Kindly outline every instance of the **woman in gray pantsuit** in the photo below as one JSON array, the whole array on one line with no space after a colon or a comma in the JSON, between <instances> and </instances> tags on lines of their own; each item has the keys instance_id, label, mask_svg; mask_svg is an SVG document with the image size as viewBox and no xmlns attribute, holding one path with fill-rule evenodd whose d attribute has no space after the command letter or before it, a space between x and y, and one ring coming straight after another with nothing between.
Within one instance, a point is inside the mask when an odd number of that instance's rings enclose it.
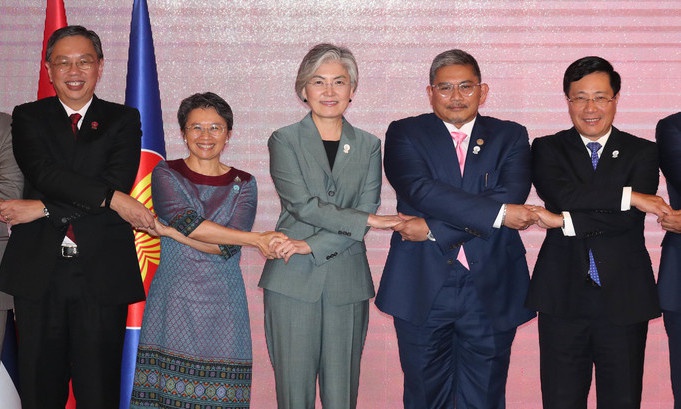
<instances>
[{"instance_id":1,"label":"woman in gray pantsuit","mask_svg":"<svg viewBox=\"0 0 681 409\"><path fill-rule=\"evenodd\" d=\"M314 409L317 378L319 382L321 401L325 409L347 409L356 407L361 354L368 325L369 299L375 295L363 238L369 227L390 228L402 221L397 215L379 216L374 214L379 206L382 176L380 139L349 124L343 116L357 87L357 64L349 49L328 44L319 44L310 50L300 65L296 81L297 95L312 111L299 122L275 131L268 141L271 175L280 198L282 208L276 229L290 237L274 249L281 259L267 260L259 285L264 288L265 330L268 348L275 374L278 409Z\"/></svg>"}]
</instances>

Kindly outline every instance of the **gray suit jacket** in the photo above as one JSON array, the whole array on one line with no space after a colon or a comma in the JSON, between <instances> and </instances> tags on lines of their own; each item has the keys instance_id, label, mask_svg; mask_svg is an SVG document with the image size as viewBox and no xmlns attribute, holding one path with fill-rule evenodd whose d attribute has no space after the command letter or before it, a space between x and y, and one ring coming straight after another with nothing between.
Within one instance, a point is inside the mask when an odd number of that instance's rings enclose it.
<instances>
[{"instance_id":1,"label":"gray suit jacket","mask_svg":"<svg viewBox=\"0 0 681 409\"><path fill-rule=\"evenodd\" d=\"M0 113L0 199L16 199L21 198L23 186L23 176L14 158L12 149L11 128L11 115L4 113ZM6 223L0 223L0 259L4 254L8 239L8 231ZM5 310L13 308L12 297L0 291L0 310Z\"/></svg>"},{"instance_id":2,"label":"gray suit jacket","mask_svg":"<svg viewBox=\"0 0 681 409\"><path fill-rule=\"evenodd\" d=\"M352 126L344 119L341 139L334 166L331 172L321 137L309 113L302 121L275 131L268 141L270 157L270 172L280 198L282 210L276 228L293 239L305 240L312 250L310 255L293 255L287 264L281 259L267 261L259 283L260 287L306 302L318 301L322 294L332 303L338 305L366 300L374 296L374 289L366 254L364 236L368 230L367 224L368 214L376 212L379 205L382 178L380 140L376 137Z\"/></svg>"}]
</instances>

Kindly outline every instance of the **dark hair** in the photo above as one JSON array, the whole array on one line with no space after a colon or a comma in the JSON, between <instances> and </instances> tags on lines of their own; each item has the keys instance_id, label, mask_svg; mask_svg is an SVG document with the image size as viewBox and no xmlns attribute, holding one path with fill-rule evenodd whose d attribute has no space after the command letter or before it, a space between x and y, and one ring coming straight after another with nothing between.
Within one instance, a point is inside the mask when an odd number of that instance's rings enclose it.
<instances>
[{"instance_id":1,"label":"dark hair","mask_svg":"<svg viewBox=\"0 0 681 409\"><path fill-rule=\"evenodd\" d=\"M441 53L436 56L431 64L429 82L432 86L438 69L446 66L455 65L467 65L472 67L474 75L478 78L478 81L482 81L480 69L478 64L475 58L467 52L457 49L453 49Z\"/></svg>"},{"instance_id":2,"label":"dark hair","mask_svg":"<svg viewBox=\"0 0 681 409\"><path fill-rule=\"evenodd\" d=\"M569 97L568 95L571 83L581 80L583 77L596 72L602 72L608 74L610 80L610 84L615 96L619 93L621 86L621 77L614 69L610 62L600 57L594 56L588 56L577 60L574 62L566 69L563 80L563 88L565 95Z\"/></svg>"},{"instance_id":3,"label":"dark hair","mask_svg":"<svg viewBox=\"0 0 681 409\"><path fill-rule=\"evenodd\" d=\"M63 27L54 31L48 40L45 57L45 61L49 62L56 42L66 37L75 36L83 36L91 41L99 60L103 59L103 52L100 38L94 31L86 29L85 27L77 25L72 25Z\"/></svg>"},{"instance_id":4,"label":"dark hair","mask_svg":"<svg viewBox=\"0 0 681 409\"><path fill-rule=\"evenodd\" d=\"M218 114L226 121L228 130L232 130L233 124L233 113L231 108L227 102L219 96L211 92L207 92L203 93L196 93L184 99L180 104L177 115L179 125L183 133L189 113L195 109L202 108L200 109L214 108Z\"/></svg>"}]
</instances>

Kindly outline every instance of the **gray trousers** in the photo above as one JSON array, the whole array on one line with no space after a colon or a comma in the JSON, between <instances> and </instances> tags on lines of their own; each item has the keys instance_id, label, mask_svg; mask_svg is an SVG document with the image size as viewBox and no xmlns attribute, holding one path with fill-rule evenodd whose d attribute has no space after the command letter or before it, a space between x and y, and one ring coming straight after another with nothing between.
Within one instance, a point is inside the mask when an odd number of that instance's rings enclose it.
<instances>
[{"instance_id":1,"label":"gray trousers","mask_svg":"<svg viewBox=\"0 0 681 409\"><path fill-rule=\"evenodd\" d=\"M333 305L325 301L324 294L318 302L307 303L264 289L265 333L270 359L274 368L278 409L314 409L315 405L317 377L319 381L320 397L324 409L355 409L357 402L361 355L367 331L369 315L369 300L341 305Z\"/></svg>"}]
</instances>

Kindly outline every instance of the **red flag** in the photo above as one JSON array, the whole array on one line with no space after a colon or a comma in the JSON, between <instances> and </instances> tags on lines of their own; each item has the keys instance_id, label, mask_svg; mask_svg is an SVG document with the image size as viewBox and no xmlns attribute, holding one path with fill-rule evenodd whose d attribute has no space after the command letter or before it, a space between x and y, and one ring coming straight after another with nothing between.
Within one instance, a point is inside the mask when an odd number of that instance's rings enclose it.
<instances>
[{"instance_id":1,"label":"red flag","mask_svg":"<svg viewBox=\"0 0 681 409\"><path fill-rule=\"evenodd\" d=\"M54 31L67 25L66 15L63 0L47 0L46 17L45 22L43 46L41 55L39 80L37 98L40 99L56 95L53 87L49 79L47 71L45 67L44 60L48 40Z\"/></svg>"}]
</instances>

